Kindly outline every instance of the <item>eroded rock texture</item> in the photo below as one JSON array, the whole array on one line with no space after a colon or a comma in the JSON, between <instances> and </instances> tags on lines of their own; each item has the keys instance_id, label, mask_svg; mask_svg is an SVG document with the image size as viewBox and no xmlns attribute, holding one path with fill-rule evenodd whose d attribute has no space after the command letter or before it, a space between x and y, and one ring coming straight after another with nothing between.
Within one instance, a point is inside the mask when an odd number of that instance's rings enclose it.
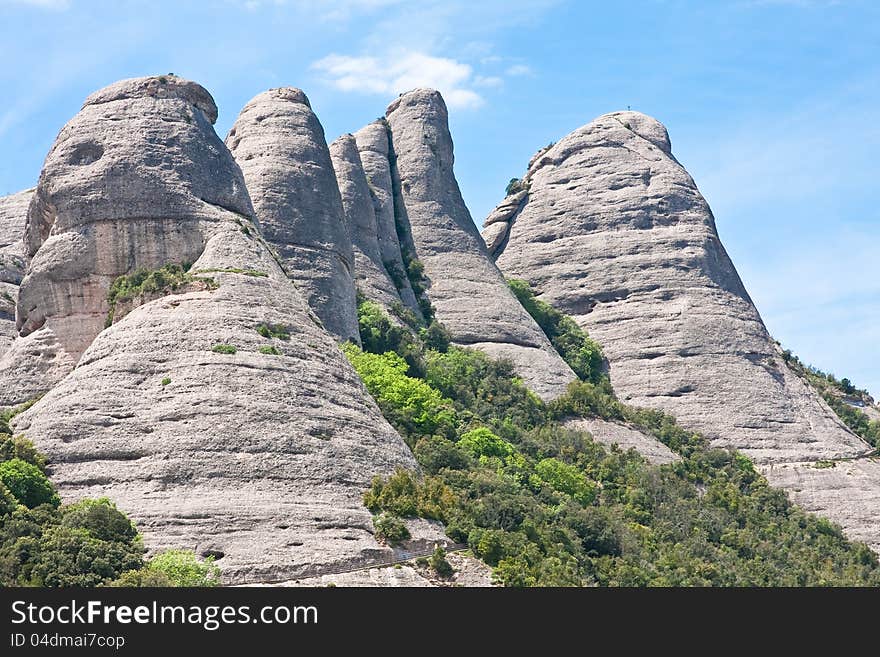
<instances>
[{"instance_id":1,"label":"eroded rock texture","mask_svg":"<svg viewBox=\"0 0 880 657\"><path fill-rule=\"evenodd\" d=\"M349 134L339 138L330 145L330 152L342 200L344 212L354 251L354 266L356 286L366 298L380 304L389 310L402 301L396 284L384 263L380 246L377 216L354 136ZM400 269L396 276L401 283L408 280Z\"/></svg>"},{"instance_id":2,"label":"eroded rock texture","mask_svg":"<svg viewBox=\"0 0 880 657\"><path fill-rule=\"evenodd\" d=\"M388 562L395 554L374 541L370 514L362 505L361 495L374 475L416 465L407 447L383 418L345 358L257 233L250 201L232 156L212 131L213 103L205 90L190 82L147 79L123 82L95 95L63 131L41 178L40 197L32 207L28 234L36 248L26 281L42 290L26 308L25 324L40 312L49 323L67 306L85 319L99 315L104 277L140 266L191 258L197 276L213 278L218 287L168 295L136 307L93 340L70 373L27 412L15 417L14 429L27 435L49 457L51 477L65 499L108 496L136 521L150 548L176 547L218 556L226 582L278 581ZM104 154L90 165L68 157L85 143ZM256 330L263 324L290 338L265 338ZM91 119L99 109L107 127L101 134ZM82 166L96 166L90 175L76 173Z\"/></svg>"},{"instance_id":3,"label":"eroded rock texture","mask_svg":"<svg viewBox=\"0 0 880 657\"><path fill-rule=\"evenodd\" d=\"M418 89L401 96L388 107L386 118L391 131L395 208L399 222L405 222L411 235L415 255L423 264L428 283L428 296L436 311L437 318L451 332L454 342L483 350L492 356L511 360L526 384L541 397L549 399L562 394L575 375L553 348L544 334L508 289L504 278L488 256L483 242L462 199L453 171L453 147L445 104L438 91Z\"/></svg>"},{"instance_id":4,"label":"eroded rock texture","mask_svg":"<svg viewBox=\"0 0 880 657\"><path fill-rule=\"evenodd\" d=\"M353 249L345 222L342 203L322 126L313 112L304 93L296 88L278 88L259 94L244 107L226 139L226 143L241 167L265 238L276 248L290 277L294 280L327 329L341 340L359 341L357 326Z\"/></svg>"},{"instance_id":5,"label":"eroded rock texture","mask_svg":"<svg viewBox=\"0 0 880 657\"><path fill-rule=\"evenodd\" d=\"M808 468L799 479L790 473L819 460L863 457L871 448L845 428L821 398L786 366L718 238L712 213L686 170L674 159L666 129L654 119L632 111L603 115L534 157L523 180L527 190L519 199L507 199L488 218L485 235L504 274L527 280L541 299L570 315L602 345L609 360L612 383L619 396L630 404L663 409L675 415L684 426L703 432L717 444L742 450L762 466L772 482L787 487L808 510L816 510L839 522L855 537L869 537L876 546L880 537L880 507L877 503L875 465L851 466L864 474L848 476L841 469L826 475ZM785 476L779 475L781 463L788 463ZM833 476L833 494L824 485ZM827 504L829 494L840 502ZM804 489L793 489L795 478ZM866 485L874 492L863 496Z\"/></svg>"},{"instance_id":6,"label":"eroded rock texture","mask_svg":"<svg viewBox=\"0 0 880 657\"><path fill-rule=\"evenodd\" d=\"M399 286L399 295L405 306L421 318L421 310L407 276L395 219L394 195L389 156L389 133L387 122L382 119L367 125L356 133L355 137L363 168L366 176L376 218L380 256L385 268Z\"/></svg>"},{"instance_id":7,"label":"eroded rock texture","mask_svg":"<svg viewBox=\"0 0 880 657\"><path fill-rule=\"evenodd\" d=\"M24 244L23 239L27 215L27 209L34 190L32 189L0 198L0 359L4 355L17 335L15 320L15 309L18 293L18 288L24 274L26 263ZM2 402L3 394L0 394L0 406Z\"/></svg>"}]
</instances>

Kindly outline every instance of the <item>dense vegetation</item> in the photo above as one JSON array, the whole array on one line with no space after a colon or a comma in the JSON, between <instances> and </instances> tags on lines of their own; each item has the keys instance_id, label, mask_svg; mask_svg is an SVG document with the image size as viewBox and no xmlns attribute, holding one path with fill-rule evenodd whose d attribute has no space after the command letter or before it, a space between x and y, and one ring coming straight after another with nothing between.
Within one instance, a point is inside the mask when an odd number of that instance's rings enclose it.
<instances>
[{"instance_id":1,"label":"dense vegetation","mask_svg":"<svg viewBox=\"0 0 880 657\"><path fill-rule=\"evenodd\" d=\"M139 269L129 274L117 277L110 286L107 297L110 308L106 322L106 327L112 325L117 304L133 299L143 294L153 292L173 292L185 284L194 281L197 277L189 272L190 265L186 263L182 265L174 264L167 264L155 270ZM197 279L202 281L210 288L216 287L215 280L208 278L201 277ZM258 273L254 275L267 275Z\"/></svg>"},{"instance_id":2,"label":"dense vegetation","mask_svg":"<svg viewBox=\"0 0 880 657\"><path fill-rule=\"evenodd\" d=\"M848 378L838 379L832 374L826 373L814 367L805 364L789 350L783 350L783 358L790 368L807 381L823 398L846 426L852 431L874 447L880 449L880 420L873 420L857 407L847 402L847 399L867 405L873 404L873 400L867 391L856 388Z\"/></svg>"},{"instance_id":3,"label":"dense vegetation","mask_svg":"<svg viewBox=\"0 0 880 657\"><path fill-rule=\"evenodd\" d=\"M837 527L792 505L783 492L769 487L747 458L732 451L711 449L702 437L683 429L664 413L629 407L615 398L607 380L592 369L562 398L547 406L522 386L508 362L492 360L480 352L454 347L439 352L418 341L406 342L407 353L383 352L370 340L363 340L367 353L349 344L345 351L384 413L412 447L423 473L399 470L389 478L375 478L363 501L377 516L376 524L393 533L401 528L389 519L421 516L443 521L451 538L465 545L493 568L496 579L507 586L572 585L644 586L649 585L880 585L880 569L876 556L864 545L847 541ZM574 415L596 416L628 423L661 440L681 456L681 460L665 466L651 465L635 452L600 446L587 433L566 429L564 421ZM362 331L383 330L384 323L375 326L362 314ZM409 368L408 359L423 363L423 370Z\"/></svg>"},{"instance_id":4,"label":"dense vegetation","mask_svg":"<svg viewBox=\"0 0 880 657\"><path fill-rule=\"evenodd\" d=\"M537 299L527 283L521 280L510 279L508 285L522 305L543 330L557 351L579 377L584 380L597 382L603 377L603 359L601 348L570 318L543 301Z\"/></svg>"},{"instance_id":5,"label":"dense vegetation","mask_svg":"<svg viewBox=\"0 0 880 657\"><path fill-rule=\"evenodd\" d=\"M43 586L52 587L109 585L120 586L209 586L218 584L218 570L210 560L198 561L192 552L174 551L159 554L145 562L142 540L132 522L107 499L87 499L71 504L63 505L46 473L46 460L26 438L12 435L9 421L15 413L24 410L24 406L0 415L0 586Z\"/></svg>"}]
</instances>

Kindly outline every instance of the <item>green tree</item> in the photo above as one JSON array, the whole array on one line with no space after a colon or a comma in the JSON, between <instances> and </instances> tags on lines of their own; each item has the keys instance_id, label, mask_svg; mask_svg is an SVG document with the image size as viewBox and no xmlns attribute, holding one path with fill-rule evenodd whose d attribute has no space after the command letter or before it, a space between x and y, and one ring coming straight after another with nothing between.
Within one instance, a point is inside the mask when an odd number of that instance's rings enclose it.
<instances>
[{"instance_id":1,"label":"green tree","mask_svg":"<svg viewBox=\"0 0 880 657\"><path fill-rule=\"evenodd\" d=\"M0 480L14 497L22 504L28 507L33 508L45 503L55 505L59 504L60 500L51 483L38 467L19 458L13 459L0 463Z\"/></svg>"}]
</instances>

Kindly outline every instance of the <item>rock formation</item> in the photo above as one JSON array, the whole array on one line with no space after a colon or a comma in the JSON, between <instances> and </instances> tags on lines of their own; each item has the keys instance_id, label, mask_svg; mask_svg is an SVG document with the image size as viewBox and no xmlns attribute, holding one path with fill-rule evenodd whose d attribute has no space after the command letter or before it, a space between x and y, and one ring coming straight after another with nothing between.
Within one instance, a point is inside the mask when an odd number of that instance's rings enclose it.
<instances>
[{"instance_id":1,"label":"rock formation","mask_svg":"<svg viewBox=\"0 0 880 657\"><path fill-rule=\"evenodd\" d=\"M354 259L351 241L345 223L342 203L322 126L313 112L305 94L298 88L278 88L259 94L244 107L225 141L241 167L264 236L277 250L290 277L296 282L309 304L330 332L340 339L358 341L355 289L353 278Z\"/></svg>"},{"instance_id":2,"label":"rock formation","mask_svg":"<svg viewBox=\"0 0 880 657\"><path fill-rule=\"evenodd\" d=\"M63 319L77 315L97 335L69 374L29 410L15 418L14 430L28 436L50 459L50 474L65 500L109 496L136 521L150 548L175 547L217 556L226 582L281 581L391 561L395 552L375 542L370 515L360 499L372 476L416 464L404 442L383 418L329 333L325 332L258 232L251 203L231 154L213 132L214 102L201 86L176 78L149 78L118 83L94 95L63 130L42 174L27 226L33 259L22 284L21 321L28 327L37 315L54 324L59 344L72 344ZM167 295L140 305L104 330L91 317L104 321L107 279L132 269L191 259L190 276L215 281L209 288Z\"/></svg>"},{"instance_id":3,"label":"rock formation","mask_svg":"<svg viewBox=\"0 0 880 657\"><path fill-rule=\"evenodd\" d=\"M385 268L400 285L399 292L401 300L405 306L421 317L421 310L406 273L395 218L394 198L389 155L390 146L387 123L382 119L369 124L354 134L362 164L368 183L376 218L380 256Z\"/></svg>"},{"instance_id":4,"label":"rock formation","mask_svg":"<svg viewBox=\"0 0 880 657\"><path fill-rule=\"evenodd\" d=\"M418 89L401 96L389 106L386 115L391 134L395 212L408 229L416 257L423 263L428 285L427 294L436 311L436 317L450 332L455 343L480 349L492 356L511 360L527 386L546 400L562 394L575 375L556 352L545 335L508 289L504 278L488 256L482 240L463 201L453 171L453 143L449 132L446 106L440 94L434 90Z\"/></svg>"},{"instance_id":5,"label":"rock formation","mask_svg":"<svg viewBox=\"0 0 880 657\"><path fill-rule=\"evenodd\" d=\"M861 459L872 449L844 427L824 401L786 366L718 238L712 213L690 177L673 156L667 132L657 120L635 112L619 112L602 116L537 154L530 164L518 196L506 199L487 219L484 235L500 269L508 276L527 280L540 298L573 317L605 350L615 391L625 402L670 411L687 427L703 432L718 445L737 448L760 464L772 482L785 486L807 509L819 511L842 524L854 536L880 546L880 464L869 460L821 471L811 466L822 459Z\"/></svg>"},{"instance_id":6,"label":"rock formation","mask_svg":"<svg viewBox=\"0 0 880 657\"><path fill-rule=\"evenodd\" d=\"M354 251L355 284L365 297L380 304L389 310L402 301L396 284L384 263L380 246L376 213L354 136L347 134L330 144L330 152L342 200L344 212ZM408 280L401 268L396 275L401 283Z\"/></svg>"},{"instance_id":7,"label":"rock formation","mask_svg":"<svg viewBox=\"0 0 880 657\"><path fill-rule=\"evenodd\" d=\"M0 359L5 354L17 334L15 323L15 308L19 286L23 277L26 263L23 239L27 215L27 209L34 190L30 189L16 194L0 198ZM3 394L0 394L0 406L2 402Z\"/></svg>"}]
</instances>

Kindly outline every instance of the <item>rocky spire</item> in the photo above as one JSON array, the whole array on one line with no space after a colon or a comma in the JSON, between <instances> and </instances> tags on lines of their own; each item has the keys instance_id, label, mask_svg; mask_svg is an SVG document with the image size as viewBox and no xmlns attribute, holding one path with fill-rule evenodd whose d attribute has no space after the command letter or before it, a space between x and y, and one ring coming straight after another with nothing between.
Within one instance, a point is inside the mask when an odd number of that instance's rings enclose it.
<instances>
[{"instance_id":1,"label":"rocky spire","mask_svg":"<svg viewBox=\"0 0 880 657\"><path fill-rule=\"evenodd\" d=\"M346 219L354 250L355 278L358 288L367 298L380 304L389 310L402 302L397 285L384 264L379 243L379 234L375 209L354 136L349 134L340 137L330 145L330 153L337 179ZM407 278L401 269L395 276L401 285Z\"/></svg>"},{"instance_id":2,"label":"rocky spire","mask_svg":"<svg viewBox=\"0 0 880 657\"><path fill-rule=\"evenodd\" d=\"M295 281L326 328L340 339L358 341L355 290L353 275L354 259L351 241L345 223L342 203L322 126L313 112L306 96L300 89L280 88L260 93L244 107L225 141L242 169L264 236L277 250L291 279Z\"/></svg>"},{"instance_id":3,"label":"rocky spire","mask_svg":"<svg viewBox=\"0 0 880 657\"><path fill-rule=\"evenodd\" d=\"M354 133L363 168L367 179L376 217L379 249L383 265L399 285L399 293L403 304L421 318L421 309L414 293L407 275L398 234L394 203L394 197L389 156L389 138L387 122L382 118Z\"/></svg>"},{"instance_id":4,"label":"rocky spire","mask_svg":"<svg viewBox=\"0 0 880 657\"><path fill-rule=\"evenodd\" d=\"M28 206L34 190L30 189L19 193L0 198L0 359L4 355L17 335L15 320L15 309L19 286L24 274L26 260L23 240ZM0 398L0 406L4 402Z\"/></svg>"},{"instance_id":5,"label":"rocky spire","mask_svg":"<svg viewBox=\"0 0 880 657\"><path fill-rule=\"evenodd\" d=\"M823 459L859 459L871 448L847 430L819 396L787 367L718 237L712 213L691 178L673 156L666 129L653 118L634 112L618 112L601 116L533 157L517 197L505 199L487 220L484 235L496 255L497 264L506 275L528 280L541 299L570 315L603 346L615 390L625 402L672 412L684 426L703 432L718 445L740 449L763 466L771 481L784 485L809 509L823 511L849 529L854 537L880 544L880 465L867 461L847 465L853 476L842 477L840 471L815 475L809 465ZM845 488L850 501L831 502ZM874 502L873 508L865 502L866 485Z\"/></svg>"},{"instance_id":6,"label":"rocky spire","mask_svg":"<svg viewBox=\"0 0 880 657\"><path fill-rule=\"evenodd\" d=\"M562 394L575 375L556 352L544 334L509 290L501 273L491 260L461 196L453 171L453 146L448 127L447 109L441 95L435 90L417 89L401 96L388 107L386 118L391 130L392 172L398 221L409 227L415 255L423 264L428 284L428 296L436 311L437 318L451 332L454 342L480 349L495 357L510 359L527 385L543 398L549 399Z\"/></svg>"},{"instance_id":7,"label":"rocky spire","mask_svg":"<svg viewBox=\"0 0 880 657\"><path fill-rule=\"evenodd\" d=\"M33 297L25 322L33 316L32 303L45 298L43 315L53 322L64 293L75 312L99 312L86 303L107 298L97 276L124 264L129 268L192 259L188 284L137 297L132 309L97 336L72 371L14 423L50 459L52 479L67 502L86 496L111 498L138 523L148 548L188 548L217 556L226 582L276 581L393 560L393 551L375 543L370 513L362 505L362 493L374 475L416 465L407 447L382 416L330 334L326 332L259 235L248 195L230 153L213 132L207 93L192 82L145 79L117 84L92 97L106 100L89 104L64 129L43 173L28 229L33 244L40 242L25 281L43 281L45 297ZM54 290L55 272L67 274L62 291Z\"/></svg>"}]
</instances>

